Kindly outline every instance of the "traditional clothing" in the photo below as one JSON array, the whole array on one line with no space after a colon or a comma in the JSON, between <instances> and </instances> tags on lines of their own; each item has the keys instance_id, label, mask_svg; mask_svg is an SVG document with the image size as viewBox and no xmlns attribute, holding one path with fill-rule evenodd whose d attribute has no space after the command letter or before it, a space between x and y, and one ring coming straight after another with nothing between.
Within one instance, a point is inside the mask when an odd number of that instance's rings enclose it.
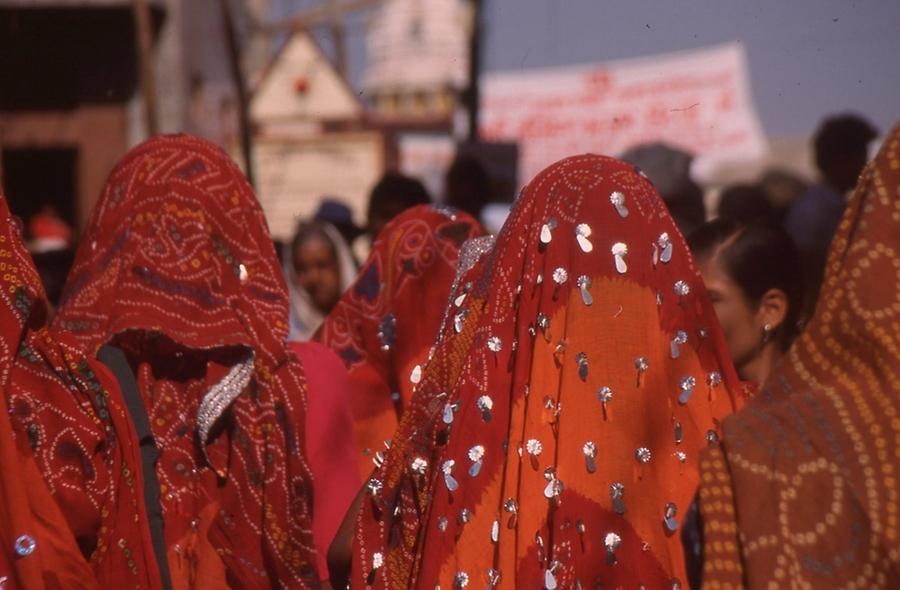
<instances>
[{"instance_id":1,"label":"traditional clothing","mask_svg":"<svg viewBox=\"0 0 900 590\"><path fill-rule=\"evenodd\" d=\"M137 439L116 382L103 365L86 357L70 337L44 328L47 306L41 283L3 198L0 194L0 373L3 404L0 416L0 586L11 589L128 587L150 589L162 588L148 529Z\"/></svg>"},{"instance_id":2,"label":"traditional clothing","mask_svg":"<svg viewBox=\"0 0 900 590\"><path fill-rule=\"evenodd\" d=\"M464 242L483 233L480 226L470 215L450 209L424 205L409 209L389 224L379 236L355 283L344 295L323 324L316 337L336 352L344 360L349 372L355 436L361 477L368 477L373 468L372 459L394 433L401 413L412 397L411 373L421 368L435 339L453 279L460 248Z\"/></svg>"},{"instance_id":3,"label":"traditional clothing","mask_svg":"<svg viewBox=\"0 0 900 590\"><path fill-rule=\"evenodd\" d=\"M182 135L155 137L131 151L113 170L83 238L54 324L69 331L92 353L108 343L122 350L132 367L160 455L155 470L160 483L166 554L174 587L306 587L318 585L311 519L312 476L303 452L307 389L302 367L287 347L288 321L287 291L261 209L241 172L220 149L202 140Z\"/></svg>"},{"instance_id":4,"label":"traditional clothing","mask_svg":"<svg viewBox=\"0 0 900 590\"><path fill-rule=\"evenodd\" d=\"M682 239L653 186L629 165L601 156L585 155L562 160L541 173L526 187L492 249L477 241L464 248L440 339L382 465L367 484L354 541L353 579L356 587L397 588L513 588L676 587L686 578L677 522L695 492L700 449L716 436L717 421L739 406L738 383L710 302Z\"/></svg>"},{"instance_id":5,"label":"traditional clothing","mask_svg":"<svg viewBox=\"0 0 900 590\"><path fill-rule=\"evenodd\" d=\"M315 507L313 517L313 533L317 549L320 579L328 579L327 556L328 550L346 514L359 490L361 482L356 463L357 450L352 438L353 424L350 402L350 387L347 372L340 358L328 348L317 342L291 343L290 347L304 366L309 394L307 402L306 455L314 477L314 489Z\"/></svg>"},{"instance_id":6,"label":"traditional clothing","mask_svg":"<svg viewBox=\"0 0 900 590\"><path fill-rule=\"evenodd\" d=\"M900 275L900 130L897 126L863 174L831 248L816 315L752 405L724 422L722 444L709 450L703 457L700 495L704 537L703 587L900 588L900 530L897 517L900 432L900 328L898 294Z\"/></svg>"}]
</instances>

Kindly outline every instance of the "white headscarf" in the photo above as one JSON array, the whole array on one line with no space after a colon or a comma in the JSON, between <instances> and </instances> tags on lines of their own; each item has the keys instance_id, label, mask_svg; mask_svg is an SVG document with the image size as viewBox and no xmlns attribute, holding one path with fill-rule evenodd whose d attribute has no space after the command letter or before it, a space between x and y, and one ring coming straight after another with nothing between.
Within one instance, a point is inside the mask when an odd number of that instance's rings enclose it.
<instances>
[{"instance_id":1,"label":"white headscarf","mask_svg":"<svg viewBox=\"0 0 900 590\"><path fill-rule=\"evenodd\" d=\"M326 317L316 308L306 290L298 286L296 280L297 275L293 263L293 239L284 246L283 265L283 272L288 286L290 305L290 326L289 341L305 341L310 339ZM350 249L348 245L336 228L331 223L316 221L321 227L334 248L339 269L341 293L345 292L356 278L358 270Z\"/></svg>"}]
</instances>

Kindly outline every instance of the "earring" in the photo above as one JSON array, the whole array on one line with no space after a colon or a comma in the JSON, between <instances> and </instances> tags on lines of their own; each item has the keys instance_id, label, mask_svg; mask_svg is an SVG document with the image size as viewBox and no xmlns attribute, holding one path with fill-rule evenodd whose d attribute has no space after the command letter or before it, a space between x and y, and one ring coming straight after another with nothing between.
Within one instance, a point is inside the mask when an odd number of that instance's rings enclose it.
<instances>
[{"instance_id":1,"label":"earring","mask_svg":"<svg viewBox=\"0 0 900 590\"><path fill-rule=\"evenodd\" d=\"M772 335L772 326L768 323L763 326L763 344L767 344L771 341Z\"/></svg>"}]
</instances>

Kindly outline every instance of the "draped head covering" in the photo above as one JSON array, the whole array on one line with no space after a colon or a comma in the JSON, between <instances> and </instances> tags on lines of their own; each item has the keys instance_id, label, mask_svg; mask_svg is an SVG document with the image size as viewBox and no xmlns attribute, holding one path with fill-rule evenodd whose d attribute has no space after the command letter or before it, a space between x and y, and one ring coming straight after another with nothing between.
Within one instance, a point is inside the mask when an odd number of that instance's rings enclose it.
<instances>
[{"instance_id":1,"label":"draped head covering","mask_svg":"<svg viewBox=\"0 0 900 590\"><path fill-rule=\"evenodd\" d=\"M70 337L45 328L47 302L36 270L22 242L17 222L10 214L5 198L0 194L0 388L3 397L0 412L0 580L14 588L86 588L122 586L160 589L159 573L153 560L144 502L136 437L116 383L101 364L86 357Z\"/></svg>"},{"instance_id":2,"label":"draped head covering","mask_svg":"<svg viewBox=\"0 0 900 590\"><path fill-rule=\"evenodd\" d=\"M406 211L389 223L377 238L356 282L345 293L315 337L332 349L344 360L349 372L354 427L361 477L368 477L373 468L372 460L396 429L400 415L412 397L413 384L411 377L414 371L419 373L434 342L447 302L461 246L468 240L483 233L476 219L463 212L430 205L420 205Z\"/></svg>"},{"instance_id":3,"label":"draped head covering","mask_svg":"<svg viewBox=\"0 0 900 590\"><path fill-rule=\"evenodd\" d=\"M737 382L713 310L683 240L652 185L629 165L607 157L585 155L562 160L537 175L523 191L493 248L465 248L440 339L382 465L367 484L354 545L354 580L359 587L396 588L513 588L676 587L686 578L677 522L695 491L699 450L715 435L718 420L738 407Z\"/></svg>"},{"instance_id":4,"label":"draped head covering","mask_svg":"<svg viewBox=\"0 0 900 590\"><path fill-rule=\"evenodd\" d=\"M111 173L84 235L55 322L92 351L109 342L123 349L134 369L160 455L156 470L160 482L168 559L174 582L206 587L316 584L315 557L310 530L311 476L304 457L305 379L300 363L287 351L288 317L287 291L262 211L243 175L222 150L201 139L179 135L155 137L130 151Z\"/></svg>"},{"instance_id":5,"label":"draped head covering","mask_svg":"<svg viewBox=\"0 0 900 590\"><path fill-rule=\"evenodd\" d=\"M863 172L831 247L821 295L814 317L752 404L724 422L721 446L710 448L703 458L700 496L704 535L704 588L745 587L762 588L791 584L796 587L888 588L900 587L900 534L897 474L900 470L900 303L900 125L888 137L876 158Z\"/></svg>"},{"instance_id":6,"label":"draped head covering","mask_svg":"<svg viewBox=\"0 0 900 590\"><path fill-rule=\"evenodd\" d=\"M305 341L310 339L321 325L326 316L315 305L306 290L297 284L297 273L294 263L295 250L293 240L284 246L282 268L287 282L290 305L290 341ZM349 245L335 226L331 223L316 219L313 223L319 226L332 246L338 268L341 293L345 293L357 276L357 266Z\"/></svg>"}]
</instances>

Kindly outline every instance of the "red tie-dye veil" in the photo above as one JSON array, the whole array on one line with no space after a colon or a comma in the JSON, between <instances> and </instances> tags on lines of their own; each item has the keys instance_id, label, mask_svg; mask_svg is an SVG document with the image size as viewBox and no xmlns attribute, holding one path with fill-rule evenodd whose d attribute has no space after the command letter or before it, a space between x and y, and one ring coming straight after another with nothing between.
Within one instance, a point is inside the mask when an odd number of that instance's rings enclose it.
<instances>
[{"instance_id":1,"label":"red tie-dye veil","mask_svg":"<svg viewBox=\"0 0 900 590\"><path fill-rule=\"evenodd\" d=\"M417 366L424 364L438 331L455 271L460 249L467 240L483 233L477 221L465 212L425 205L409 209L388 224L378 237L357 279L327 318L315 337L336 352L345 361L350 379L355 441L359 450L358 456L361 477L367 477L373 469L372 459L396 430L400 416L411 400L413 388L410 376Z\"/></svg>"},{"instance_id":2,"label":"red tie-dye veil","mask_svg":"<svg viewBox=\"0 0 900 590\"><path fill-rule=\"evenodd\" d=\"M131 360L161 454L157 468L161 489L167 551L173 578L211 587L229 582L245 587L316 584L314 549L310 533L311 477L304 456L306 386L302 366L286 349L288 304L286 288L263 213L243 175L223 151L206 141L184 135L156 137L133 149L113 170L85 233L55 323L68 330L92 352L110 341L123 349Z\"/></svg>"},{"instance_id":3,"label":"red tie-dye veil","mask_svg":"<svg viewBox=\"0 0 900 590\"><path fill-rule=\"evenodd\" d=\"M160 588L144 507L137 440L116 383L100 363L87 358L69 336L45 329L47 303L36 269L23 245L17 221L9 213L5 199L0 194L0 388L3 394L0 410L0 498L0 579L4 588L95 588L123 584L137 588Z\"/></svg>"}]
</instances>

